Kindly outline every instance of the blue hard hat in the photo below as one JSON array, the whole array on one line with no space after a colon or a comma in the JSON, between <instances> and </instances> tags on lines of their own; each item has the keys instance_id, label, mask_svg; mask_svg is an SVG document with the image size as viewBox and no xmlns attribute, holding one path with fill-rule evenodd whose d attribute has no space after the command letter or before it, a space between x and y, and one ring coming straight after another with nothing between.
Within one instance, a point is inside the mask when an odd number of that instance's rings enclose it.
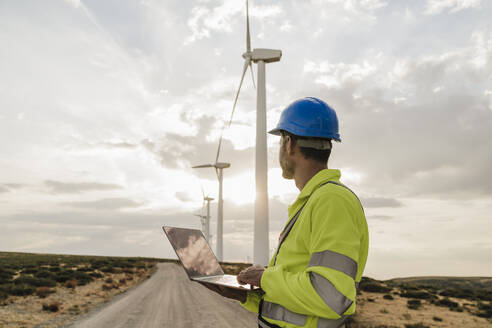
<instances>
[{"instance_id":1,"label":"blue hard hat","mask_svg":"<svg viewBox=\"0 0 492 328\"><path fill-rule=\"evenodd\" d=\"M327 139L332 139L340 142L338 119L335 110L323 101L313 97L307 97L295 101L288 106L282 113L279 121L277 127L268 132L271 134L280 135L282 130L286 131L294 135L305 137L311 137Z\"/></svg>"}]
</instances>

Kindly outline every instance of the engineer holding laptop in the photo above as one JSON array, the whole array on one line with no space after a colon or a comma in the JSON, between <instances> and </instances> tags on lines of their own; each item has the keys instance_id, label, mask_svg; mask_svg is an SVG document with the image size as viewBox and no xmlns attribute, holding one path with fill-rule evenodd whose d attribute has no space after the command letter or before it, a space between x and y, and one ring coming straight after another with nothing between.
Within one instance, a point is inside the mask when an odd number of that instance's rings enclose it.
<instances>
[{"instance_id":1,"label":"engineer holding laptop","mask_svg":"<svg viewBox=\"0 0 492 328\"><path fill-rule=\"evenodd\" d=\"M289 218L279 238L279 246L268 267L252 266L242 271L237 278L240 284L249 284L262 288L257 290L243 290L203 283L206 287L226 297L238 300L247 309L258 314L258 327L284 327L335 328L344 327L344 320L355 312L357 288L364 270L368 253L368 229L362 206L354 193L339 181L341 174L339 170L327 169L327 162L330 155L333 141L341 141L338 129L338 121L335 111L323 101L310 97L295 101L283 111L277 127L268 133L281 136L279 158L283 178L294 180L300 193L295 202L288 207Z\"/></svg>"}]
</instances>

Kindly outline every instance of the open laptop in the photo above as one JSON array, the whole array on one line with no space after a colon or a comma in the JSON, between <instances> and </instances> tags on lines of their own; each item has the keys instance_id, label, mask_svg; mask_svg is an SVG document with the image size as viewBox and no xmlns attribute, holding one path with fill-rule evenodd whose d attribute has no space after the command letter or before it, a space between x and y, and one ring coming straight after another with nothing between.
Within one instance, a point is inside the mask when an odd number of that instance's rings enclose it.
<instances>
[{"instance_id":1,"label":"open laptop","mask_svg":"<svg viewBox=\"0 0 492 328\"><path fill-rule=\"evenodd\" d=\"M202 232L196 229L180 228L177 227L163 226L163 229L169 241L173 247L185 270L190 280L199 281L226 286L237 289L258 289L248 284L242 285L238 283L236 275L225 275L216 257L212 251Z\"/></svg>"}]
</instances>

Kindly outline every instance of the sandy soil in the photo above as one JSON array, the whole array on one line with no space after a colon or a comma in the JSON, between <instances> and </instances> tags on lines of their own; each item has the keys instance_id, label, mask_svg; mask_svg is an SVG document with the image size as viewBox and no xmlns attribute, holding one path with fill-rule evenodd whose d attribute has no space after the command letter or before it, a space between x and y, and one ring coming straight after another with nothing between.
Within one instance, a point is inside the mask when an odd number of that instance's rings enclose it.
<instances>
[{"instance_id":1,"label":"sandy soil","mask_svg":"<svg viewBox=\"0 0 492 328\"><path fill-rule=\"evenodd\" d=\"M132 274L128 273L112 274L107 273L104 278L98 279L84 286L78 286L74 289L62 287L57 287L56 292L43 299L37 296L17 297L11 297L6 301L6 305L0 306L0 327L10 328L51 327L58 327L69 323L78 315L86 312L98 305L108 301L116 295L125 291L148 278L152 271L143 269ZM57 301L61 304L58 312L42 311L43 304L50 304ZM116 287L109 290L103 290L102 285L114 285ZM114 282L110 284L103 282L108 278L112 278ZM124 283L119 281L124 279Z\"/></svg>"},{"instance_id":2,"label":"sandy soil","mask_svg":"<svg viewBox=\"0 0 492 328\"><path fill-rule=\"evenodd\" d=\"M407 307L407 299L393 294L394 300L387 300L383 298L383 294L371 293L364 292L358 298L356 322L360 324L360 327L368 328L384 326L385 327L395 327L404 328L406 324L422 323L427 326L431 327L450 328L492 328L492 320L489 320L475 316L466 311L462 312L454 312L445 307L439 307L422 300L422 306L417 310L412 310ZM469 301L460 299L450 298L450 300L457 302L462 306L463 304L474 311L476 306ZM433 320L434 317L442 318L441 322ZM372 303L368 299L374 300ZM354 325L355 327L359 327L359 325Z\"/></svg>"},{"instance_id":3,"label":"sandy soil","mask_svg":"<svg viewBox=\"0 0 492 328\"><path fill-rule=\"evenodd\" d=\"M121 295L99 310L90 313L85 317L72 324L70 328L86 328L93 327L104 328L108 327L121 328L141 327L198 328L257 327L256 315L248 312L235 301L224 298L210 291L196 282L189 281L183 269L179 265L168 263L158 264L158 270L151 278L127 293Z\"/></svg>"}]
</instances>

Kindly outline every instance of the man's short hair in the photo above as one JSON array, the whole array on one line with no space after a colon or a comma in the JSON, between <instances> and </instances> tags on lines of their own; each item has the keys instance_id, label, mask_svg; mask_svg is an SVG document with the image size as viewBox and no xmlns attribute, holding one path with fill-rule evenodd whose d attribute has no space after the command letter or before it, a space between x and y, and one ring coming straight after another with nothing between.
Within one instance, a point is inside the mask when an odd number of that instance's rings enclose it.
<instances>
[{"instance_id":1,"label":"man's short hair","mask_svg":"<svg viewBox=\"0 0 492 328\"><path fill-rule=\"evenodd\" d=\"M319 149L304 147L299 146L300 151L303 156L307 159L311 159L321 163L326 164L327 163L331 153L331 140L329 140L330 145L330 149ZM288 135L292 141L292 145L295 146L298 140L326 140L328 139L312 138L308 138L295 135L284 130L282 130L281 133L282 136Z\"/></svg>"}]
</instances>

